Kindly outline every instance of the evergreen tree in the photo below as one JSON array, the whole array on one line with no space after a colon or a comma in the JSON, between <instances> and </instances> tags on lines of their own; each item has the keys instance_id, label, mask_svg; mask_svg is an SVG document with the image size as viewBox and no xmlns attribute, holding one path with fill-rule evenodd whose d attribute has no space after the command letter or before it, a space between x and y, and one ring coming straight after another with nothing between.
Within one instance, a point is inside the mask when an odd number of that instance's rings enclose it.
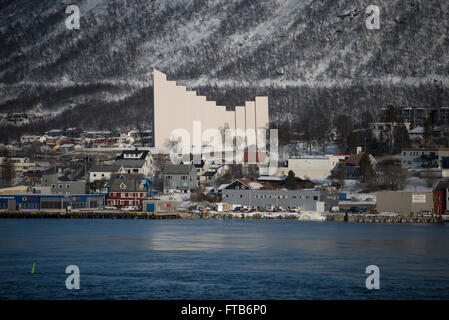
<instances>
[{"instance_id":1,"label":"evergreen tree","mask_svg":"<svg viewBox=\"0 0 449 320\"><path fill-rule=\"evenodd\" d=\"M296 189L297 185L296 176L295 178L295 174L291 169L288 173L288 175L285 181L285 185L287 189L291 190L292 189Z\"/></svg>"},{"instance_id":2,"label":"evergreen tree","mask_svg":"<svg viewBox=\"0 0 449 320\"><path fill-rule=\"evenodd\" d=\"M362 179L367 182L371 181L376 177L376 173L371 163L371 161L368 153L364 153L361 158L359 164L359 174Z\"/></svg>"},{"instance_id":3,"label":"evergreen tree","mask_svg":"<svg viewBox=\"0 0 449 320\"><path fill-rule=\"evenodd\" d=\"M338 183L342 188L344 185L344 180L346 177L346 171L345 166L343 162L339 162L337 165L337 166L333 171L331 177L331 179Z\"/></svg>"},{"instance_id":4,"label":"evergreen tree","mask_svg":"<svg viewBox=\"0 0 449 320\"><path fill-rule=\"evenodd\" d=\"M402 124L394 128L393 133L394 147L394 151L397 153L401 152L402 149L411 147L411 142L408 131L407 131L406 127Z\"/></svg>"},{"instance_id":5,"label":"evergreen tree","mask_svg":"<svg viewBox=\"0 0 449 320\"><path fill-rule=\"evenodd\" d=\"M336 126L337 132L337 139L339 147L341 152L347 152L349 148L348 147L348 140L353 130L353 125L352 121L350 117L346 115L339 115L336 119L334 125Z\"/></svg>"}]
</instances>

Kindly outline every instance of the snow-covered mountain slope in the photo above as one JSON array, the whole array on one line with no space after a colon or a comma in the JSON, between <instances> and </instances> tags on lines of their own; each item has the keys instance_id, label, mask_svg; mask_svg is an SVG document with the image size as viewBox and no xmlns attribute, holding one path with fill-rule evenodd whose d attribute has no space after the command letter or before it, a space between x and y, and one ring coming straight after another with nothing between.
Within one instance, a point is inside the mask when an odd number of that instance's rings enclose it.
<instances>
[{"instance_id":1,"label":"snow-covered mountain slope","mask_svg":"<svg viewBox=\"0 0 449 320\"><path fill-rule=\"evenodd\" d=\"M289 116L298 117L307 109L317 107L333 111L374 110L389 103L420 105L449 105L449 2L439 0L392 0L379 3L381 14L381 30L367 30L365 8L374 3L370 0L84 0L74 1L0 0L0 112L34 109L67 111L65 121L80 122L87 126L98 125L103 121L88 119L87 114L100 114L109 109L105 125L113 125L118 117L126 115L116 123L149 121L152 102L152 69L156 68L168 74L170 78L230 107L259 94L270 95L270 111L273 117ZM71 4L79 5L81 15L80 30L67 30L65 8Z\"/></svg>"}]
</instances>

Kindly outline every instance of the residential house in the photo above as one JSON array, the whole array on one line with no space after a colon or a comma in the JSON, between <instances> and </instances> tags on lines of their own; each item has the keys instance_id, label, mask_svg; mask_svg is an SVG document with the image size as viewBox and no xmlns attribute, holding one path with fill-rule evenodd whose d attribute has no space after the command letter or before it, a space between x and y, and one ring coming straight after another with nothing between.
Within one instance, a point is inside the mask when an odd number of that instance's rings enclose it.
<instances>
[{"instance_id":1,"label":"residential house","mask_svg":"<svg viewBox=\"0 0 449 320\"><path fill-rule=\"evenodd\" d=\"M416 141L421 142L423 138L424 134L424 127L418 126L413 129L409 131L409 136L412 141Z\"/></svg>"},{"instance_id":2,"label":"residential house","mask_svg":"<svg viewBox=\"0 0 449 320\"><path fill-rule=\"evenodd\" d=\"M446 214L449 209L449 180L445 179L437 182L435 184L432 191L433 193L433 213L441 215L442 214Z\"/></svg>"},{"instance_id":3,"label":"residential house","mask_svg":"<svg viewBox=\"0 0 449 320\"><path fill-rule=\"evenodd\" d=\"M178 190L185 193L194 190L198 189L197 178L197 172L195 166L190 164L180 164L178 165L168 164L163 167L164 192L168 192L171 190Z\"/></svg>"},{"instance_id":4,"label":"residential house","mask_svg":"<svg viewBox=\"0 0 449 320\"><path fill-rule=\"evenodd\" d=\"M67 176L56 173L52 173L50 174L43 174L41 181L41 186L35 187L36 193L47 194L45 193L58 194L86 194L86 181L81 180L79 181L74 181L68 178Z\"/></svg>"},{"instance_id":5,"label":"residential house","mask_svg":"<svg viewBox=\"0 0 449 320\"><path fill-rule=\"evenodd\" d=\"M336 155L316 156L304 156L296 158L292 158L288 159L288 167L280 167L278 171L278 175L283 175L288 176L288 171L293 171L296 177L303 179L327 179L332 173L332 172L337 166L340 161L343 161L350 156L343 154L334 154Z\"/></svg>"},{"instance_id":6,"label":"residential house","mask_svg":"<svg viewBox=\"0 0 449 320\"><path fill-rule=\"evenodd\" d=\"M229 165L225 164L211 164L208 170L204 172L200 175L200 184L210 186L215 184L216 180L220 177L224 176L230 169Z\"/></svg>"},{"instance_id":7,"label":"residential house","mask_svg":"<svg viewBox=\"0 0 449 320\"><path fill-rule=\"evenodd\" d=\"M89 174L89 182L94 182L100 180L100 181L105 180L110 180L113 173L118 173L118 172L120 168L118 165L95 165L90 169Z\"/></svg>"},{"instance_id":8,"label":"residential house","mask_svg":"<svg viewBox=\"0 0 449 320\"><path fill-rule=\"evenodd\" d=\"M384 140L388 140L394 143L394 129L402 125L406 128L407 131L411 130L410 129L410 123L408 122L403 123L401 122L377 122L373 123L369 123L369 127L371 130L373 138L374 136L379 142L381 134Z\"/></svg>"},{"instance_id":9,"label":"residential house","mask_svg":"<svg viewBox=\"0 0 449 320\"><path fill-rule=\"evenodd\" d=\"M209 163L203 160L201 160L201 162L197 164L194 164L195 167L197 171L197 175L198 177L200 176L208 170L210 165Z\"/></svg>"},{"instance_id":10,"label":"residential house","mask_svg":"<svg viewBox=\"0 0 449 320\"><path fill-rule=\"evenodd\" d=\"M360 161L365 153L358 153L360 154L355 154L351 155L346 159L344 161L345 170L346 174L346 179L358 179L360 176ZM371 165L372 165L374 169L377 163L377 162L374 157L370 154L369 153L369 157Z\"/></svg>"},{"instance_id":11,"label":"residential house","mask_svg":"<svg viewBox=\"0 0 449 320\"><path fill-rule=\"evenodd\" d=\"M141 206L143 200L147 198L147 191L143 182L144 176L143 174L113 174L108 184L109 188L108 205L113 206L121 207L126 206Z\"/></svg>"},{"instance_id":12,"label":"residential house","mask_svg":"<svg viewBox=\"0 0 449 320\"><path fill-rule=\"evenodd\" d=\"M115 165L120 166L119 173L138 173L142 174L146 176L153 176L153 161L151 152L148 150L141 150L137 149L131 150L125 150L117 157L115 161Z\"/></svg>"},{"instance_id":13,"label":"residential house","mask_svg":"<svg viewBox=\"0 0 449 320\"><path fill-rule=\"evenodd\" d=\"M200 185L206 186L210 186L215 184L215 182L219 176L218 172L214 170L209 170L205 172L200 176L199 181Z\"/></svg>"}]
</instances>

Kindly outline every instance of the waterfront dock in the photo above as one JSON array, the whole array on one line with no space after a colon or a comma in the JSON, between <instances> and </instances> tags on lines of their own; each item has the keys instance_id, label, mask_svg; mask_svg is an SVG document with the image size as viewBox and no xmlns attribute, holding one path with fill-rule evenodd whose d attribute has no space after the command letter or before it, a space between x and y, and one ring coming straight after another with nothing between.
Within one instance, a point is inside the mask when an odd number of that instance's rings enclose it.
<instances>
[{"instance_id":1,"label":"waterfront dock","mask_svg":"<svg viewBox=\"0 0 449 320\"><path fill-rule=\"evenodd\" d=\"M78 212L42 211L4 211L0 213L0 218L37 219L143 219L147 220L150 219L154 220L165 219L179 219L180 215L176 212L164 213L136 212L99 212L101 211L85 212L82 211Z\"/></svg>"},{"instance_id":2,"label":"waterfront dock","mask_svg":"<svg viewBox=\"0 0 449 320\"><path fill-rule=\"evenodd\" d=\"M0 211L0 219L12 219L16 218L21 219L141 219L145 220L176 219L216 219L255 220L298 220L298 215L291 214L287 213L274 216L258 214L228 213L210 213L182 212L171 212L163 213L141 212L103 211L77 211L73 212L57 211ZM410 217L399 215L394 216L390 215L374 214L354 214L334 213L325 215L325 221L336 222L369 223L393 223L397 224L404 223L449 223L449 215L414 216Z\"/></svg>"},{"instance_id":3,"label":"waterfront dock","mask_svg":"<svg viewBox=\"0 0 449 320\"><path fill-rule=\"evenodd\" d=\"M341 213L335 214L326 215L326 221L339 222L345 222L368 223L440 223L449 222L449 216L445 215L413 216L408 216L398 215L394 216L390 215L374 214L346 214Z\"/></svg>"}]
</instances>

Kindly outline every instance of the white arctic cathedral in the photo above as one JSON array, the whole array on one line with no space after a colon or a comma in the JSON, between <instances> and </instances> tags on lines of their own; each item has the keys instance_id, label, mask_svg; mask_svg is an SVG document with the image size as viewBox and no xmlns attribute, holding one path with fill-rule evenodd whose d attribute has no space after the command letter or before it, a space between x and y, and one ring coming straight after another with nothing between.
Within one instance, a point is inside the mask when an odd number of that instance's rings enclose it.
<instances>
[{"instance_id":1,"label":"white arctic cathedral","mask_svg":"<svg viewBox=\"0 0 449 320\"><path fill-rule=\"evenodd\" d=\"M215 101L207 101L205 96L198 96L195 91L188 91L185 86L178 86L175 81L168 81L166 76L167 75L155 69L153 70L154 82L154 146L157 148L164 147L170 139L173 130L178 129L184 129L193 137L194 120L201 122L201 135L205 130L212 129L221 129L225 128L234 129L240 129L245 132L249 129L258 130L256 129L268 128L269 119L268 108L268 97L256 97L254 101L245 102L245 106L236 106L234 111L227 111L225 106L217 106Z\"/></svg>"}]
</instances>

